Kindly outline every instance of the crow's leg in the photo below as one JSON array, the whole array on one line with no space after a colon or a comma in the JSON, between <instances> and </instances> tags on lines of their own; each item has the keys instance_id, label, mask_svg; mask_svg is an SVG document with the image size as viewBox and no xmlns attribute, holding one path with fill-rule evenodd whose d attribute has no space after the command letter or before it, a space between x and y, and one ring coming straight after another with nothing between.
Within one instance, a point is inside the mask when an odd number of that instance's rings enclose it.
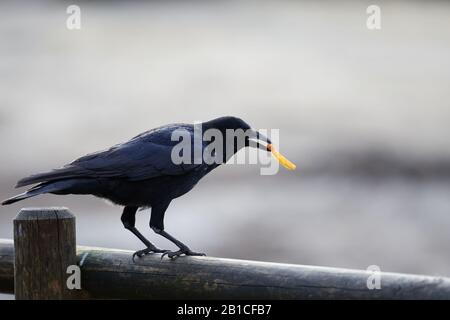
<instances>
[{"instance_id":1,"label":"crow's leg","mask_svg":"<svg viewBox=\"0 0 450 320\"><path fill-rule=\"evenodd\" d=\"M169 234L164 230L164 225L163 221L165 212L169 205L170 201L169 202L157 204L158 205L152 205L152 211L151 215L150 226L154 232L164 237L175 244L175 245L179 247L179 251L168 251L164 253L161 257L162 259L166 253L169 258L175 258L181 255L200 256L205 256L205 253L200 253L194 252L187 246Z\"/></svg>"},{"instance_id":2,"label":"crow's leg","mask_svg":"<svg viewBox=\"0 0 450 320\"><path fill-rule=\"evenodd\" d=\"M164 253L169 250L162 250L156 247L139 232L135 226L135 215L138 207L130 206L125 206L123 213L121 217L122 222L125 228L129 230L141 240L145 244L147 248L137 251L133 255L133 261L136 256L140 257L149 253Z\"/></svg>"},{"instance_id":3,"label":"crow's leg","mask_svg":"<svg viewBox=\"0 0 450 320\"><path fill-rule=\"evenodd\" d=\"M175 244L179 247L179 250L175 251L168 251L164 253L161 257L161 259L166 255L170 258L175 258L184 254L184 255L189 256L204 256L207 254L203 253L200 253L192 251L192 250L180 241L175 238L163 230L155 228L152 229L158 234L164 237L169 240Z\"/></svg>"}]
</instances>

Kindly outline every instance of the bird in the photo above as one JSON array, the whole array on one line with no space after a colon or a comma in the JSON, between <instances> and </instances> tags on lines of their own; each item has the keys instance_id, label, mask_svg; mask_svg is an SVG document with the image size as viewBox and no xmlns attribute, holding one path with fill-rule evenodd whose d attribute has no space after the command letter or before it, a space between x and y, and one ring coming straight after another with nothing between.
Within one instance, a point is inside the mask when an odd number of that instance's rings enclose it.
<instances>
[{"instance_id":1,"label":"bird","mask_svg":"<svg viewBox=\"0 0 450 320\"><path fill-rule=\"evenodd\" d=\"M16 188L34 185L26 191L2 202L2 205L7 205L42 194L66 195L71 194L93 195L124 207L121 218L124 227L131 232L145 245L144 249L134 252L133 259L152 253L162 253L161 259L166 255L170 258L176 258L182 255L189 256L202 256L206 254L193 251L186 245L167 232L164 225L164 217L171 201L189 192L203 177L222 164L227 162L236 152L245 147L255 147L273 153L283 166L292 170L295 166L275 150L269 138L252 128L243 120L237 117L226 116L196 124L178 123L166 125L146 131L125 142L113 146L108 149L85 155L58 169L25 177L17 182ZM235 138L217 140L215 144L223 148L221 153L213 151L216 161L194 160L197 127L203 132L214 130L225 138L228 130L246 132L241 144L237 144ZM154 232L172 242L179 248L175 251L159 249L144 236L135 226L135 216L138 210L151 207L150 227ZM179 163L174 160L174 149L180 146L180 139L174 139L175 133L183 133L185 137L193 138L184 145L195 148L193 153L183 150L178 153L190 160ZM199 143L202 151L208 148L213 142L202 138ZM232 150L224 153L223 150Z\"/></svg>"}]
</instances>

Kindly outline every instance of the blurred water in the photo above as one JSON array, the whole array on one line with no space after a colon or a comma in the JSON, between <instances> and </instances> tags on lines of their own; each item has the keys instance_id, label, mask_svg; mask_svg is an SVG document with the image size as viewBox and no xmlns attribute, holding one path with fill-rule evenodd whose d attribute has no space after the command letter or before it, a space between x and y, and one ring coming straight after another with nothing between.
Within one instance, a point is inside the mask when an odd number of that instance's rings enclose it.
<instances>
[{"instance_id":1,"label":"blurred water","mask_svg":"<svg viewBox=\"0 0 450 320\"><path fill-rule=\"evenodd\" d=\"M450 128L450 59L450 4L446 2L378 2L382 9L382 30L369 32L365 25L367 1L334 2L252 1L176 2L81 2L82 30L68 31L65 26L67 2L32 1L27 2L1 2L0 7L0 141L2 148L0 175L0 194L5 198L14 194L12 187L17 179L34 172L60 166L79 156L125 140L149 128L172 122L191 122L228 114L242 117L256 128L280 128L282 151L298 165L298 172L261 177L256 166L227 166L219 169L200 183L192 193L175 201L167 213L166 228L197 250L220 256L297 263L360 268L375 264L388 271L450 275L450 240L446 231L450 226ZM12 237L12 218L22 206L67 205L77 216L78 240L80 244L136 249L142 245L121 227L119 209L94 198L45 196L0 209L0 237ZM139 215L139 227L147 232L148 211ZM151 235L157 244L167 247L167 243Z\"/></svg>"}]
</instances>

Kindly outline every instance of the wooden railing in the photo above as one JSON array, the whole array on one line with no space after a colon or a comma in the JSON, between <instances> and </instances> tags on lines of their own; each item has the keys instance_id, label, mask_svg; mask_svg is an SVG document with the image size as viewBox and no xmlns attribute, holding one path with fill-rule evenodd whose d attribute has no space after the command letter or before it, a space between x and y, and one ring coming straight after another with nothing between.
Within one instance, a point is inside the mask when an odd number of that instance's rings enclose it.
<instances>
[{"instance_id":1,"label":"wooden railing","mask_svg":"<svg viewBox=\"0 0 450 320\"><path fill-rule=\"evenodd\" d=\"M450 279L446 278L381 272L377 275L368 271L238 260L207 257L180 257L174 260L160 258L159 254L149 255L132 261L132 251L76 246L75 218L66 208L39 208L37 209L23 209L14 221L14 240L0 240L0 292L15 294L16 299L95 299L99 298L140 299L450 299ZM370 286L373 277L378 277L378 286Z\"/></svg>"}]
</instances>

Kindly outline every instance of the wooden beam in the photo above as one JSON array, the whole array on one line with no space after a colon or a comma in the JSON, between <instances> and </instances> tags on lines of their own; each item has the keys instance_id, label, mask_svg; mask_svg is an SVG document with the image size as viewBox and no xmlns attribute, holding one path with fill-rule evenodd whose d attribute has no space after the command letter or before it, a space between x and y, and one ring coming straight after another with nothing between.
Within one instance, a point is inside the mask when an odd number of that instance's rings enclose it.
<instances>
[{"instance_id":1,"label":"wooden beam","mask_svg":"<svg viewBox=\"0 0 450 320\"><path fill-rule=\"evenodd\" d=\"M14 222L14 244L9 240L0 240L0 292L11 292L14 278L16 299L112 298L127 299L133 298L142 299L450 299L450 278L381 272L377 277L380 281L381 289L369 289L368 281L373 274L365 270L356 270L228 259L209 257L180 257L174 260L167 258L161 259L161 254L152 254L132 261L132 251L89 247L78 247L75 254L75 218L65 209L23 209ZM66 283L68 276L66 272L68 265L80 265L82 290L68 290ZM13 273L15 260L15 276Z\"/></svg>"},{"instance_id":2,"label":"wooden beam","mask_svg":"<svg viewBox=\"0 0 450 320\"><path fill-rule=\"evenodd\" d=\"M13 241L8 239L0 239L0 293L14 293L14 250Z\"/></svg>"},{"instance_id":3,"label":"wooden beam","mask_svg":"<svg viewBox=\"0 0 450 320\"><path fill-rule=\"evenodd\" d=\"M450 299L450 279L446 278L392 273L380 273L381 289L368 289L367 281L371 273L364 270L356 270L250 261L209 257L181 257L174 260L165 259L161 260L159 254L149 255L132 262L132 251L128 251L85 247L78 247L78 259L83 258L82 275L82 285L94 298L126 298L149 299Z\"/></svg>"},{"instance_id":4,"label":"wooden beam","mask_svg":"<svg viewBox=\"0 0 450 320\"><path fill-rule=\"evenodd\" d=\"M368 290L367 286L368 272L363 270L356 270L238 260L207 257L181 257L175 260L160 259L160 255L151 255L138 259L135 264L131 259L132 251L119 250L79 246L77 252L77 260L81 267L81 286L84 292L88 291L91 298L150 299L312 299L450 299L450 278L381 272L381 289ZM11 293L13 288L13 241L0 239L0 292Z\"/></svg>"}]
</instances>

